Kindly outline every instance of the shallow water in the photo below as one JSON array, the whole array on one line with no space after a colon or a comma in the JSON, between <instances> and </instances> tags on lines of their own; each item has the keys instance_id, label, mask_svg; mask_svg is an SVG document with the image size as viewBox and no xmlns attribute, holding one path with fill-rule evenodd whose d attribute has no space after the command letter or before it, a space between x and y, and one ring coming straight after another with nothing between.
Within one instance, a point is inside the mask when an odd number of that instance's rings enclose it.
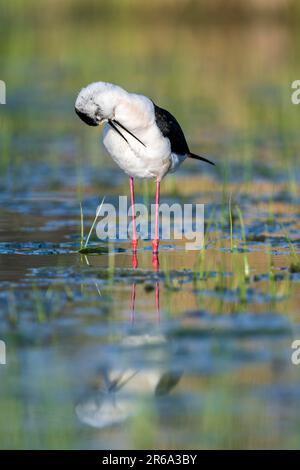
<instances>
[{"instance_id":1,"label":"shallow water","mask_svg":"<svg viewBox=\"0 0 300 470\"><path fill-rule=\"evenodd\" d=\"M260 241L247 241L247 252L251 269L251 277L244 287L234 282L238 264L242 262L245 250L231 253L227 226L220 233L217 224L211 226L204 271L197 268L198 251L185 251L182 244L162 243L159 257L160 271L153 270L150 241L141 242L138 254L139 267L133 270L130 244L122 242L101 243L109 251L100 255L79 255L79 212L76 199L64 194L39 194L34 197L12 198L3 213L0 236L1 265L0 278L1 334L7 345L7 366L1 366L1 444L3 448L121 448L266 447L297 447L299 420L297 409L300 401L298 368L291 364L291 341L300 334L297 319L300 276L287 271L289 248L284 238L279 236L281 224L266 236L270 243L275 275L275 292L270 279L265 244ZM247 224L247 231L258 236L265 231L263 215L257 212ZM297 231L297 219L292 219L288 229ZM102 245L94 240L91 245Z\"/></svg>"},{"instance_id":2,"label":"shallow water","mask_svg":"<svg viewBox=\"0 0 300 470\"><path fill-rule=\"evenodd\" d=\"M127 19L115 17L99 31L99 24L71 16L62 23L49 15L40 27L23 12L25 20L3 44L4 72L11 95L6 108L1 107L0 286L0 338L6 342L7 365L0 365L0 448L154 448L299 448L300 410L300 368L291 363L292 341L300 337L299 318L300 273L290 267L300 250L298 111L285 100L296 63L290 44L298 45L296 33L280 23L200 28L189 25L157 24L155 29L134 23L128 30ZM158 270L153 264L150 241L141 241L138 252L138 267L133 269L130 243L121 241L101 242L93 236L90 246L103 249L103 254L80 254L80 199L83 205L85 233L90 229L98 203L105 194L108 202L116 203L118 195L128 195L127 180L99 147L98 133L82 127L73 114L73 101L79 88L93 79L106 79L149 94L174 112L183 123L193 149L215 155L216 168L199 167L197 162L188 163L176 174L162 183L162 202L196 202L205 204L206 251L185 251L184 243L172 240L161 243ZM137 200L150 202L153 188L142 183L137 186ZM232 194L233 237L231 241L228 202ZM116 32L110 43L103 41L113 26ZM244 238L237 206L241 208L246 233ZM249 275L245 276L245 262L249 265Z\"/></svg>"}]
</instances>

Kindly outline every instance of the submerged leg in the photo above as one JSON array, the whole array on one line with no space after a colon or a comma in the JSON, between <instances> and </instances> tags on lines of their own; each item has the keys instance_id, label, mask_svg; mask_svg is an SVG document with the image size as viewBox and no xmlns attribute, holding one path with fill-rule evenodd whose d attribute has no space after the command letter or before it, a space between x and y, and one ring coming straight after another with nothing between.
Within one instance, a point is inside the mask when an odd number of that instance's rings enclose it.
<instances>
[{"instance_id":1,"label":"submerged leg","mask_svg":"<svg viewBox=\"0 0 300 470\"><path fill-rule=\"evenodd\" d=\"M159 324L160 322L160 297L159 299L160 291L160 286L159 282L156 282L155 295L156 306L157 316L157 320Z\"/></svg>"},{"instance_id":2,"label":"submerged leg","mask_svg":"<svg viewBox=\"0 0 300 470\"><path fill-rule=\"evenodd\" d=\"M160 191L160 181L157 177L156 182L156 187L155 214L155 236L153 241L152 242L153 249L153 253L156 254L158 253L159 241L159 211Z\"/></svg>"},{"instance_id":3,"label":"submerged leg","mask_svg":"<svg viewBox=\"0 0 300 470\"><path fill-rule=\"evenodd\" d=\"M157 315L157 320L159 324L160 321L160 302L159 298L160 292L160 285L159 280L156 281L155 292L155 299ZM159 271L159 262L158 253L153 253L152 263L154 272L158 273Z\"/></svg>"},{"instance_id":4,"label":"submerged leg","mask_svg":"<svg viewBox=\"0 0 300 470\"><path fill-rule=\"evenodd\" d=\"M133 224L133 228L132 247L134 252L136 251L138 244L137 234L136 229L136 222L135 205L134 186L134 178L132 177L130 177L130 183L131 203L132 210Z\"/></svg>"},{"instance_id":5,"label":"submerged leg","mask_svg":"<svg viewBox=\"0 0 300 470\"><path fill-rule=\"evenodd\" d=\"M135 307L136 289L136 284L134 283L132 284L131 301L131 323L134 324L135 320Z\"/></svg>"}]
</instances>

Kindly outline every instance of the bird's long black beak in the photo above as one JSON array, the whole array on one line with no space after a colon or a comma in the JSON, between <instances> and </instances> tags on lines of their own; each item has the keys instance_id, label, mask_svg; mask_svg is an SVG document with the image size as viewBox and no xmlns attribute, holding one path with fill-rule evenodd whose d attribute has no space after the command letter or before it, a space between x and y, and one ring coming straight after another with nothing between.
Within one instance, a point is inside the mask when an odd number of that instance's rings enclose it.
<instances>
[{"instance_id":1,"label":"bird's long black beak","mask_svg":"<svg viewBox=\"0 0 300 470\"><path fill-rule=\"evenodd\" d=\"M123 125L119 122L115 120L108 120L108 122L114 130L119 133L127 143L128 143L127 139L125 137L119 130L116 126L116 125L120 127L144 146L146 147L146 145L137 137Z\"/></svg>"},{"instance_id":2,"label":"bird's long black beak","mask_svg":"<svg viewBox=\"0 0 300 470\"><path fill-rule=\"evenodd\" d=\"M108 123L120 136L128 143L127 139L125 137L119 130L115 125L112 120L108 120Z\"/></svg>"}]
</instances>

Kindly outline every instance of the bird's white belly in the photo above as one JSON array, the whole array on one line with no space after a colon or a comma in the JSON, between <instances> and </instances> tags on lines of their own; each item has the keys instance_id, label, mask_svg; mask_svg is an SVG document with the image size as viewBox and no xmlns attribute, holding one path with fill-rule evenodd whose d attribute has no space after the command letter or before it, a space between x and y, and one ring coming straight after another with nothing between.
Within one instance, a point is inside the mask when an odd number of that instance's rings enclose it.
<instances>
[{"instance_id":1,"label":"bird's white belly","mask_svg":"<svg viewBox=\"0 0 300 470\"><path fill-rule=\"evenodd\" d=\"M161 179L168 171L172 162L169 141L160 135L152 135L157 132L154 128L146 133L136 133L137 137L146 145L145 147L128 134L124 132L123 133L126 138L128 143L113 129L108 125L106 125L103 134L103 142L104 146L113 159L125 173L132 177L147 178L153 178L158 177Z\"/></svg>"}]
</instances>

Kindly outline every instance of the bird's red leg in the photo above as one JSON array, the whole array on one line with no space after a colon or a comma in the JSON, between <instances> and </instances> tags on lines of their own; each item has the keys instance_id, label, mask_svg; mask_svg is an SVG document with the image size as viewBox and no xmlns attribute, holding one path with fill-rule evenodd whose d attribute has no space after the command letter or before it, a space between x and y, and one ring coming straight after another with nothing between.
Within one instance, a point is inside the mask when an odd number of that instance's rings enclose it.
<instances>
[{"instance_id":1,"label":"bird's red leg","mask_svg":"<svg viewBox=\"0 0 300 470\"><path fill-rule=\"evenodd\" d=\"M133 228L132 247L135 254L138 244L138 242L136 228L136 224L135 205L134 186L134 178L132 177L130 177L130 186L131 200L131 204L133 220Z\"/></svg>"},{"instance_id":2,"label":"bird's red leg","mask_svg":"<svg viewBox=\"0 0 300 470\"><path fill-rule=\"evenodd\" d=\"M158 253L159 241L159 211L160 191L160 181L157 177L156 184L156 198L155 205L156 203L155 212L155 236L153 241L152 242L153 249L153 253L156 254Z\"/></svg>"},{"instance_id":3,"label":"bird's red leg","mask_svg":"<svg viewBox=\"0 0 300 470\"><path fill-rule=\"evenodd\" d=\"M134 283L132 284L131 301L131 323L134 324L135 318L135 306L136 288L136 284Z\"/></svg>"},{"instance_id":4,"label":"bird's red leg","mask_svg":"<svg viewBox=\"0 0 300 470\"><path fill-rule=\"evenodd\" d=\"M132 266L135 270L138 266L138 263L136 251L138 244L136 229L136 221L135 208L134 185L134 178L130 176L130 185L131 201L133 221L133 230L132 245L133 251L132 262ZM135 306L136 288L136 284L134 283L132 284L131 305L131 322L133 325L135 318Z\"/></svg>"},{"instance_id":5,"label":"bird's red leg","mask_svg":"<svg viewBox=\"0 0 300 470\"><path fill-rule=\"evenodd\" d=\"M156 282L155 295L156 306L157 314L157 320L159 324L160 322L160 300L159 296L160 292L160 287L159 282Z\"/></svg>"}]
</instances>

